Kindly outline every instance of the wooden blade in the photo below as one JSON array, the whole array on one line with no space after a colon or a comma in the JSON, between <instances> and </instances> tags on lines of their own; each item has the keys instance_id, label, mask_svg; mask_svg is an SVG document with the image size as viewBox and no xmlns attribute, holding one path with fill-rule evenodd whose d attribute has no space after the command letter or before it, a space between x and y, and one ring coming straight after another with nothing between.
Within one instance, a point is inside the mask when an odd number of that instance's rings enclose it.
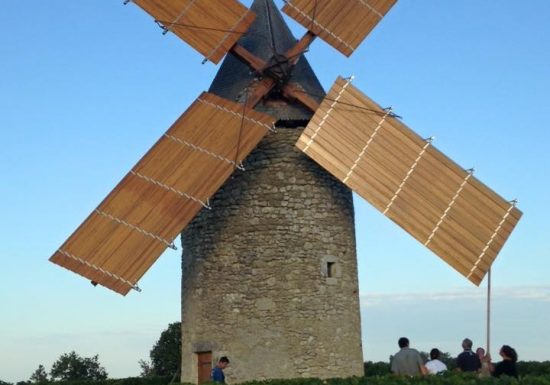
<instances>
[{"instance_id":1,"label":"wooden blade","mask_svg":"<svg viewBox=\"0 0 550 385\"><path fill-rule=\"evenodd\" d=\"M124 295L131 289L183 229L207 203L208 199L217 191L232 173L237 165L248 155L273 125L274 119L266 115L208 93L203 93L171 127L57 251L49 260Z\"/></svg>"},{"instance_id":2,"label":"wooden blade","mask_svg":"<svg viewBox=\"0 0 550 385\"><path fill-rule=\"evenodd\" d=\"M431 140L424 140L402 123L388 109L383 109L344 79L339 77L295 145L353 190L475 284L480 283L522 215L514 204L506 201L431 145Z\"/></svg>"},{"instance_id":3,"label":"wooden blade","mask_svg":"<svg viewBox=\"0 0 550 385\"><path fill-rule=\"evenodd\" d=\"M202 54L210 61L218 63L237 41L248 29L255 18L255 14L238 1L233 0L131 0L148 13L167 31L171 31Z\"/></svg>"},{"instance_id":4,"label":"wooden blade","mask_svg":"<svg viewBox=\"0 0 550 385\"><path fill-rule=\"evenodd\" d=\"M284 12L306 28L324 40L345 55L350 56L358 46L382 19L397 0L288 0L283 8Z\"/></svg>"}]
</instances>

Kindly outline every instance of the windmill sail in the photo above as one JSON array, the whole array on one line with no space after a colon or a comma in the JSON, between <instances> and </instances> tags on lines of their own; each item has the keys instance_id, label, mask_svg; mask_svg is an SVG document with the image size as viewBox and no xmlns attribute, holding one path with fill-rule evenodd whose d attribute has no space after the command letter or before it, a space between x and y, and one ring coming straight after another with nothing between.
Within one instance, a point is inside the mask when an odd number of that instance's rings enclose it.
<instances>
[{"instance_id":1,"label":"windmill sail","mask_svg":"<svg viewBox=\"0 0 550 385\"><path fill-rule=\"evenodd\" d=\"M350 56L366 37L370 33L396 2L396 0L288 0L283 8L284 12L306 28L324 40L345 55Z\"/></svg>"},{"instance_id":2,"label":"windmill sail","mask_svg":"<svg viewBox=\"0 0 550 385\"><path fill-rule=\"evenodd\" d=\"M53 255L51 261L123 295L136 286L137 282L175 238L230 176L236 167L255 147L273 125L275 119L266 115L249 109L245 111L241 105L204 92L157 142L117 186Z\"/></svg>"},{"instance_id":3,"label":"windmill sail","mask_svg":"<svg viewBox=\"0 0 550 385\"><path fill-rule=\"evenodd\" d=\"M339 78L334 85L297 142L296 146L370 203L476 285L480 283L522 215L514 204L506 201L431 145L431 141L423 139L393 116L390 110L385 110L343 79Z\"/></svg>"},{"instance_id":4,"label":"windmill sail","mask_svg":"<svg viewBox=\"0 0 550 385\"><path fill-rule=\"evenodd\" d=\"M218 63L234 44L248 29L256 15L239 2L235 0L216 1L214 7L211 0L131 0L148 13L168 32L172 32L190 45L212 62Z\"/></svg>"}]
</instances>

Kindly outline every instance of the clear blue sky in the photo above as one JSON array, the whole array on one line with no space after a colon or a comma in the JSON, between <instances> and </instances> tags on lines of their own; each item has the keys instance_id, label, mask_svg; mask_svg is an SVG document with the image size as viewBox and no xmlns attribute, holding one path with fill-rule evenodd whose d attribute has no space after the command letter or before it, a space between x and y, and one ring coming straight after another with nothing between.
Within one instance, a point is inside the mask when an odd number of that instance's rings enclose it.
<instances>
[{"instance_id":1,"label":"clear blue sky","mask_svg":"<svg viewBox=\"0 0 550 385\"><path fill-rule=\"evenodd\" d=\"M217 68L211 64L200 65L202 57L174 36L163 36L151 18L133 4L122 6L122 1L4 1L0 18L0 127L1 131L0 170L0 256L3 268L0 283L0 380L26 380L41 362L48 368L59 355L72 349L85 356L97 354L112 378L139 374L138 359L148 357L148 351L166 325L179 319L180 251L168 250L140 282L143 291L123 297L100 287L94 288L85 279L47 262L48 258L167 128L210 83ZM520 4L510 0L401 0L349 60L320 40L315 42L307 56L326 90L338 75L356 75L354 84L383 106L390 106L421 136L436 136L435 145L465 168L476 167L476 176L507 199L517 198L524 216L495 263L493 271L494 303L493 346L507 343L516 347L521 359L550 360L547 343L550 339L550 268L548 183L550 133L550 1L533 0ZM478 289L360 198L355 200L365 360L384 360L397 349L396 338L406 334L414 346L425 351L435 346L456 355L461 339L469 335L480 346L485 339L484 308L485 282ZM297 36L304 30L291 22Z\"/></svg>"}]
</instances>

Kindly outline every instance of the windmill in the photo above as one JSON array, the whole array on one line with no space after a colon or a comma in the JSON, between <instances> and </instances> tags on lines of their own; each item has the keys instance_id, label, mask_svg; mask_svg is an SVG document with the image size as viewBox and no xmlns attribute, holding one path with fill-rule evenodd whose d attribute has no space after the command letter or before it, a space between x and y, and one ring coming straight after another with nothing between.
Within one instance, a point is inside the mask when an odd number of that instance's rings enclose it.
<instances>
[{"instance_id":1,"label":"windmill","mask_svg":"<svg viewBox=\"0 0 550 385\"><path fill-rule=\"evenodd\" d=\"M215 64L228 54L208 93L202 93L49 260L125 296L161 254L183 230L182 327L182 381L202 382L215 355L229 354L237 361L231 375L237 382L255 378L357 375L362 373L352 189L475 284L479 284L522 215L513 202L507 202L435 148L430 140L421 138L401 122L392 111L379 106L351 84L351 79L338 78L326 96L303 55L317 36L348 57L390 9L396 0L288 0L282 10L308 30L295 42L271 0L256 0L250 10L235 0L133 0L135 4L151 15L164 31L174 33Z\"/></svg>"}]
</instances>

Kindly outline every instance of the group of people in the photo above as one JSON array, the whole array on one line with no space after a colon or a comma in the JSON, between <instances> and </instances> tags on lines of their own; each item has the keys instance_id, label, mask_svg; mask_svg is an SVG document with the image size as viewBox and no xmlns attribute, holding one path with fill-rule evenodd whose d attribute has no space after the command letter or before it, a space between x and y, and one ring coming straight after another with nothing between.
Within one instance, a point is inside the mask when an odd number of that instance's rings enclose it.
<instances>
[{"instance_id":1,"label":"group of people","mask_svg":"<svg viewBox=\"0 0 550 385\"><path fill-rule=\"evenodd\" d=\"M502 346L499 353L503 360L495 364L491 362L490 354L485 354L484 348L478 348L475 353L472 350L473 342L467 338L462 341L463 352L459 354L456 360L457 370L464 372L476 372L482 377L508 375L517 378L518 376L516 365L517 359L517 353L513 348L507 345ZM441 354L439 350L435 348L430 351L430 360L424 363L420 353L416 350L409 347L409 341L406 337L402 337L397 341L400 349L393 357L391 364L391 368L392 372L398 375L416 376L441 373L447 370L447 366L439 359Z\"/></svg>"},{"instance_id":2,"label":"group of people","mask_svg":"<svg viewBox=\"0 0 550 385\"><path fill-rule=\"evenodd\" d=\"M491 362L490 354L486 354L483 348L477 348L475 354L472 350L473 344L471 340L467 338L462 341L463 351L457 356L456 361L457 370L464 372L473 372L478 373L480 377L487 377L491 376L498 377L502 375L506 375L518 378L516 364L518 356L515 350L511 347L507 345L503 345L499 352L503 360L495 364ZM448 370L447 365L440 360L440 351L436 348L431 349L430 354L430 359L425 364L418 350L409 347L409 341L407 337L402 337L397 341L400 349L393 357L391 363L391 369L394 374L401 375L413 376L433 374L438 374ZM225 384L225 376L223 371L229 363L229 359L223 355L218 361L216 365L211 372L211 381Z\"/></svg>"}]
</instances>

